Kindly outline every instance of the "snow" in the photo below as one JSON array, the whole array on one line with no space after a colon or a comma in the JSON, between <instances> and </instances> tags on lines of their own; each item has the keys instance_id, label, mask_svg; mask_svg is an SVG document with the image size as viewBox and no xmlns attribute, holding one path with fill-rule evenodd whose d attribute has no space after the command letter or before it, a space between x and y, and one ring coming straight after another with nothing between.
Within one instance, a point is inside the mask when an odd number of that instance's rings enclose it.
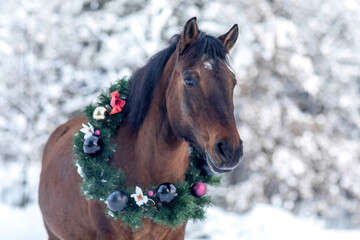
<instances>
[{"instance_id":1,"label":"snow","mask_svg":"<svg viewBox=\"0 0 360 240\"><path fill-rule=\"evenodd\" d=\"M188 224L187 229L187 239L210 239L215 240L219 239L258 240L287 240L322 239L333 240L344 239L349 240L356 239L360 239L360 231L331 230L324 228L322 222L312 219L308 219L296 217L290 213L278 208L272 206L259 204L255 206L252 211L246 214L240 215L228 212L216 207L208 209L207 221L194 224Z\"/></svg>"},{"instance_id":2,"label":"snow","mask_svg":"<svg viewBox=\"0 0 360 240\"><path fill-rule=\"evenodd\" d=\"M0 204L0 239L13 240L21 240L36 239L38 240L47 239L47 234L43 224L42 217L39 209L37 205L29 205L25 208L19 208L2 204Z\"/></svg>"},{"instance_id":3,"label":"snow","mask_svg":"<svg viewBox=\"0 0 360 240\"><path fill-rule=\"evenodd\" d=\"M91 0L31 0L0 1L0 103L2 110L0 117L0 204L17 205L35 204L36 200L36 189L42 150L50 134L58 125L79 114L84 106L95 99L104 87L125 75L129 76L165 45L173 34L179 33L188 19L197 15L199 29L215 36L223 34L237 23L239 27L239 38L230 53L231 65L238 83L234 93L234 109L240 135L244 142L244 158L237 169L225 177L223 185L214 190L215 204L236 213L246 212L259 203L270 203L302 216L321 216L329 227L360 227L360 185L356 184L360 176L360 84L360 2L355 0L315 0L270 0L206 1L127 0L117 1ZM226 191L230 185L233 191Z\"/></svg>"},{"instance_id":4,"label":"snow","mask_svg":"<svg viewBox=\"0 0 360 240\"><path fill-rule=\"evenodd\" d=\"M245 214L238 214L229 212L217 207L212 207L207 210L207 220L195 223L189 222L186 229L186 240L204 239L215 240L231 239L244 240L301 240L305 239L312 240L322 239L333 240L343 239L350 240L360 239L360 231L348 230L332 230L326 229L321 221L313 219L299 218L284 210L268 205L259 204L255 206L253 210ZM0 239L13 240L21 240L36 239L38 240L47 239L47 234L43 224L41 214L38 206L34 204L29 205L25 208L18 208L2 204L0 204Z\"/></svg>"},{"instance_id":5,"label":"snow","mask_svg":"<svg viewBox=\"0 0 360 240\"><path fill-rule=\"evenodd\" d=\"M78 174L82 177L84 177L84 174L82 168L78 162L76 160L75 166L76 164Z\"/></svg>"}]
</instances>

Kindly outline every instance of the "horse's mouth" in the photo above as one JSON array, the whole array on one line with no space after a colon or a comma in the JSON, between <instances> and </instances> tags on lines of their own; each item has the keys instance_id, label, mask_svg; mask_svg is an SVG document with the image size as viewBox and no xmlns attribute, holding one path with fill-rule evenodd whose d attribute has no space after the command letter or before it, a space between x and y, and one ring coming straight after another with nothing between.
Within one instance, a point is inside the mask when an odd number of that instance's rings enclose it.
<instances>
[{"instance_id":1,"label":"horse's mouth","mask_svg":"<svg viewBox=\"0 0 360 240\"><path fill-rule=\"evenodd\" d=\"M211 171L215 173L226 173L231 172L232 169L221 169L215 166L215 164L214 164L210 155L207 151L205 151L206 159L206 161Z\"/></svg>"},{"instance_id":2,"label":"horse's mouth","mask_svg":"<svg viewBox=\"0 0 360 240\"><path fill-rule=\"evenodd\" d=\"M205 152L204 152L200 150L201 148L199 148L195 142L190 140L191 139L185 138L183 139L189 143L191 147L195 148L201 151L203 155L204 155L204 161L206 161L206 163L211 172L214 173L218 174L231 172L233 170L231 169L221 169L214 164L212 159L209 153L205 149ZM211 173L207 173L210 174L211 176ZM208 169L207 171L209 172Z\"/></svg>"}]
</instances>

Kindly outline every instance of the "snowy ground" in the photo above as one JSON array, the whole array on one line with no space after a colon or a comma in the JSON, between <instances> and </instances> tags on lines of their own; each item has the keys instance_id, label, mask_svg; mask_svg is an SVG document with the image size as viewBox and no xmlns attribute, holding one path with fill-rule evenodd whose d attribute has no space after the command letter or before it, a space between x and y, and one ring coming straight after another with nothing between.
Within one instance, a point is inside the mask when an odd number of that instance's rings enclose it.
<instances>
[{"instance_id":1,"label":"snowy ground","mask_svg":"<svg viewBox=\"0 0 360 240\"><path fill-rule=\"evenodd\" d=\"M355 231L335 230L324 229L321 222L313 219L301 219L283 210L267 205L257 205L254 209L247 214L241 215L228 212L216 207L208 209L207 220L204 222L200 222L195 224L191 222L187 225L186 239L190 240L201 239L221 239L260 240L264 239L268 240L275 239L273 240L321 239L334 240L342 239L351 240L360 239L360 230ZM13 208L6 205L0 205L0 239L12 240L47 239L47 235L43 225L41 215L37 205L32 205L24 209Z\"/></svg>"},{"instance_id":2,"label":"snowy ground","mask_svg":"<svg viewBox=\"0 0 360 240\"><path fill-rule=\"evenodd\" d=\"M36 239L40 240L43 239L47 239L47 234L45 228L44 228L40 211L37 205L31 205L23 209L16 208L5 205L0 205L0 239L13 240L25 240Z\"/></svg>"}]
</instances>

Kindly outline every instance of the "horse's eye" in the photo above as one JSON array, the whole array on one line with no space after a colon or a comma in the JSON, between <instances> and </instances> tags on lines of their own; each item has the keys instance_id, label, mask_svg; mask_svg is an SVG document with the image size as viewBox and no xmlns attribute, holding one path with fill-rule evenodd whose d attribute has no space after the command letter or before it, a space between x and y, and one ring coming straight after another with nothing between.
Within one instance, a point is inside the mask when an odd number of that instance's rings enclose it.
<instances>
[{"instance_id":1,"label":"horse's eye","mask_svg":"<svg viewBox=\"0 0 360 240\"><path fill-rule=\"evenodd\" d=\"M197 83L195 78L191 76L188 76L184 78L184 80L187 86L193 87L196 86Z\"/></svg>"}]
</instances>

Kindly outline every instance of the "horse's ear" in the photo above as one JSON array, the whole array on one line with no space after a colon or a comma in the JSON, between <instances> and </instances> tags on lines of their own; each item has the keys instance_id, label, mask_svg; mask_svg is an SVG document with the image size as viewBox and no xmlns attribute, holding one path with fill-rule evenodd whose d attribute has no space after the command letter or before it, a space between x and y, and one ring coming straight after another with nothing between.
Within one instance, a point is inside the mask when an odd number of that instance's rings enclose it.
<instances>
[{"instance_id":1,"label":"horse's ear","mask_svg":"<svg viewBox=\"0 0 360 240\"><path fill-rule=\"evenodd\" d=\"M182 54L186 48L188 46L194 41L195 41L197 37L199 32L197 24L197 19L198 18L194 17L190 19L189 19L185 25L179 41L179 53Z\"/></svg>"},{"instance_id":2,"label":"horse's ear","mask_svg":"<svg viewBox=\"0 0 360 240\"><path fill-rule=\"evenodd\" d=\"M237 23L228 31L228 32L218 37L222 42L226 48L228 52L231 50L235 43L238 37L238 32L239 32Z\"/></svg>"}]
</instances>

